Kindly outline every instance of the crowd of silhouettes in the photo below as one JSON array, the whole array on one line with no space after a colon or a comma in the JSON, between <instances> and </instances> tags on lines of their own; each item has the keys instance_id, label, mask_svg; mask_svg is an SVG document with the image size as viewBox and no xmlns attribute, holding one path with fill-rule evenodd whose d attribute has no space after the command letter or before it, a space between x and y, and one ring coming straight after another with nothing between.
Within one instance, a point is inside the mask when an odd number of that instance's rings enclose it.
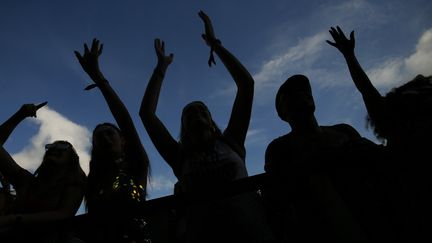
<instances>
[{"instance_id":1,"label":"crowd of silhouettes","mask_svg":"<svg viewBox=\"0 0 432 243\"><path fill-rule=\"evenodd\" d=\"M267 176L265 185L259 190L245 191L233 196L192 203L183 203L174 207L174 227L169 233L174 242L182 243L245 242L267 243L298 242L415 242L430 238L431 201L427 193L431 188L428 166L432 132L432 76L417 75L413 80L393 89L383 97L375 88L356 58L354 31L348 38L339 26L329 29L333 41L326 42L339 50L345 59L354 84L360 92L367 110L367 121L382 144L378 144L363 137L349 124L320 125L315 115L315 104L309 79L305 75L295 74L282 83L275 97L276 111L281 120L288 123L290 131L270 142L267 146L263 165ZM145 215L146 191L150 173L150 162L129 112L100 70L99 59L104 46L95 38L90 47L84 43L84 53L75 51L76 58L93 82L85 90L96 88L100 90L117 124L103 122L94 127L88 176L81 169L78 155L71 143L64 140L57 140L45 145L45 153L39 167L33 173L21 167L4 147L4 143L21 121L29 117L36 117L36 112L48 103L25 104L0 126L0 241L6 242L152 242L151 227L155 228ZM236 84L237 90L227 127L222 130L217 126L207 106L201 101L192 101L184 107L181 116L179 140L174 139L156 113L162 84L168 68L174 59L174 55L165 53L165 42L159 39L153 40L157 63L146 87L139 112L140 117L149 137L178 180L174 189L174 195L197 199L200 195L211 194L247 177L245 140L250 121L254 94L254 80L250 73L216 36L210 18L201 10L198 14L204 24L203 41L210 49L209 66L215 64L214 53L218 56ZM87 220L78 232L70 222L84 198Z\"/></svg>"}]
</instances>

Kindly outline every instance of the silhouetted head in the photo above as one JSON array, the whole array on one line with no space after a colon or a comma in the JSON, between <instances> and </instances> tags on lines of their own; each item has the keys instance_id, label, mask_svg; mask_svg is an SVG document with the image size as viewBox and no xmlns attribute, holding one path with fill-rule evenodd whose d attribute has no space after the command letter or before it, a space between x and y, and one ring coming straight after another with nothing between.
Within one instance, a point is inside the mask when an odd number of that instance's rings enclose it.
<instances>
[{"instance_id":1,"label":"silhouetted head","mask_svg":"<svg viewBox=\"0 0 432 243\"><path fill-rule=\"evenodd\" d=\"M382 121L375 121L369 118L369 123L373 128L376 135L380 138L387 139L389 143L393 142L400 143L415 143L418 141L425 142L431 138L432 132L432 76L426 77L422 75L417 75L414 79L399 87L393 89L383 97Z\"/></svg>"},{"instance_id":2,"label":"silhouetted head","mask_svg":"<svg viewBox=\"0 0 432 243\"><path fill-rule=\"evenodd\" d=\"M210 141L221 134L220 130L212 119L211 114L206 106L203 102L199 101L195 101L186 105L183 109L181 119L181 124L180 141L182 144L189 143L193 143L197 144L201 143L205 143Z\"/></svg>"},{"instance_id":3,"label":"silhouetted head","mask_svg":"<svg viewBox=\"0 0 432 243\"><path fill-rule=\"evenodd\" d=\"M313 115L315 108L314 100L313 100L311 87L309 81L307 77L303 75L294 75L289 78L282 84L277 93L275 103L276 109L279 116L282 120L289 122L296 119L301 119L307 116Z\"/></svg>"},{"instance_id":4,"label":"silhouetted head","mask_svg":"<svg viewBox=\"0 0 432 243\"><path fill-rule=\"evenodd\" d=\"M106 185L107 178L112 178L116 172L116 168L115 161L120 158L125 154L126 147L125 144L125 140L120 129L115 125L111 123L100 123L93 129L91 159L89 165L89 171L87 183L87 188L85 196L86 206L98 193L101 188Z\"/></svg>"},{"instance_id":5,"label":"silhouetted head","mask_svg":"<svg viewBox=\"0 0 432 243\"><path fill-rule=\"evenodd\" d=\"M97 151L109 155L117 155L123 153L125 141L120 129L115 125L111 123L102 123L97 125L93 131L92 141L93 151Z\"/></svg>"},{"instance_id":6,"label":"silhouetted head","mask_svg":"<svg viewBox=\"0 0 432 243\"><path fill-rule=\"evenodd\" d=\"M45 152L42 163L36 171L35 170L35 175L40 176L50 176L62 174L65 172L82 171L79 163L79 159L78 155L73 147L68 141L58 140L50 144L45 145Z\"/></svg>"}]
</instances>

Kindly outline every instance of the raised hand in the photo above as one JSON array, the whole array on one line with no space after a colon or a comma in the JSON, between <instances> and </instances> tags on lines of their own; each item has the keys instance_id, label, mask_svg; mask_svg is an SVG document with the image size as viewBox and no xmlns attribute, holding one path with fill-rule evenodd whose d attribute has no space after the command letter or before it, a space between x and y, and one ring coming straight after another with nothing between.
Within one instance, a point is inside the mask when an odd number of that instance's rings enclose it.
<instances>
[{"instance_id":1,"label":"raised hand","mask_svg":"<svg viewBox=\"0 0 432 243\"><path fill-rule=\"evenodd\" d=\"M205 43L211 47L213 46L215 41L217 41L216 37L215 36L212 24L210 18L202 11L201 10L198 14L201 19L203 20L205 27L205 34L202 34L203 39L207 42Z\"/></svg>"},{"instance_id":2,"label":"raised hand","mask_svg":"<svg viewBox=\"0 0 432 243\"><path fill-rule=\"evenodd\" d=\"M165 69L172 63L174 56L171 52L168 56L165 53L165 46L164 42L159 39L155 39L154 42L154 46L155 50L158 60L158 67L164 68Z\"/></svg>"},{"instance_id":3,"label":"raised hand","mask_svg":"<svg viewBox=\"0 0 432 243\"><path fill-rule=\"evenodd\" d=\"M99 57L102 53L103 48L103 44L99 44L99 39L98 41L95 37L92 42L92 45L90 49L88 48L87 44L84 44L84 53L82 56L78 51L74 51L75 54L79 62L84 70L96 84L98 84L105 81L103 75L100 70L98 60Z\"/></svg>"},{"instance_id":4,"label":"raised hand","mask_svg":"<svg viewBox=\"0 0 432 243\"><path fill-rule=\"evenodd\" d=\"M350 34L350 39L347 38L344 33L338 25L335 30L334 26L333 28L332 26L329 32L333 38L334 42L327 40L325 41L330 45L336 47L342 54L346 56L347 55L354 54L355 42L354 32L353 30Z\"/></svg>"},{"instance_id":5,"label":"raised hand","mask_svg":"<svg viewBox=\"0 0 432 243\"><path fill-rule=\"evenodd\" d=\"M38 110L47 104L47 102L44 102L37 105L33 104L26 104L22 105L22 106L19 111L24 117L36 117L36 114L37 110Z\"/></svg>"},{"instance_id":6,"label":"raised hand","mask_svg":"<svg viewBox=\"0 0 432 243\"><path fill-rule=\"evenodd\" d=\"M214 58L213 51L214 51L217 44L221 44L220 40L218 40L215 36L212 24L210 18L202 11L201 10L198 14L201 19L203 20L205 27L205 34L202 34L202 38L204 39L207 45L211 48L210 52L210 56L208 62L208 64L211 68L212 63L216 65Z\"/></svg>"}]
</instances>

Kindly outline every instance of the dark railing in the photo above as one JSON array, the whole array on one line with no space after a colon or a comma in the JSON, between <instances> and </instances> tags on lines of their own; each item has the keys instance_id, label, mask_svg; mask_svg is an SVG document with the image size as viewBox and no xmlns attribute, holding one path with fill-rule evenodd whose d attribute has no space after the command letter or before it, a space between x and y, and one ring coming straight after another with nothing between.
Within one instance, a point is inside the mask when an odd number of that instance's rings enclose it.
<instances>
[{"instance_id":1,"label":"dark railing","mask_svg":"<svg viewBox=\"0 0 432 243\"><path fill-rule=\"evenodd\" d=\"M138 215L143 215L148 224L149 234L153 243L175 242L174 233L176 222L176 211L180 208L191 205L214 201L234 196L239 194L256 191L259 194L266 183L268 175L264 173L245 178L223 185L218 185L218 186L205 191L192 193L186 193L175 195L166 196L146 201L145 206L138 212L135 213ZM74 217L72 224L79 239L80 238L85 238L86 232L89 229L84 229L87 219L87 214L83 214Z\"/></svg>"},{"instance_id":2,"label":"dark railing","mask_svg":"<svg viewBox=\"0 0 432 243\"><path fill-rule=\"evenodd\" d=\"M283 177L273 177L266 173L255 175L212 188L208 188L204 191L196 191L192 193L177 194L149 200L138 211L134 211L134 214L143 216L148 223L148 231L153 243L175 242L175 234L177 222L177 212L187 206L215 201L250 192L256 192L262 200L264 209L271 219L274 215L274 196L283 203L295 201L297 197L307 194L313 199L300 206L309 211L309 207L318 209L325 222L325 230L332 231L333 242L369 242L367 238L372 237L378 242L388 242L397 233L389 226L394 223L388 221L388 215L384 215L381 209L390 209L389 205L382 204L390 201L381 200L387 196L381 193L387 190L387 186L382 190L374 185L374 172L367 168L354 167L328 171L304 169L293 170L290 174ZM84 240L92 231L88 224L88 214L77 215L69 222L77 237ZM286 225L275 225L269 221L272 225L272 229L286 231ZM382 179L382 173L378 173L378 178ZM311 220L315 220L317 216L313 214ZM279 231L274 234L286 234ZM392 214L389 221L393 220Z\"/></svg>"}]
</instances>

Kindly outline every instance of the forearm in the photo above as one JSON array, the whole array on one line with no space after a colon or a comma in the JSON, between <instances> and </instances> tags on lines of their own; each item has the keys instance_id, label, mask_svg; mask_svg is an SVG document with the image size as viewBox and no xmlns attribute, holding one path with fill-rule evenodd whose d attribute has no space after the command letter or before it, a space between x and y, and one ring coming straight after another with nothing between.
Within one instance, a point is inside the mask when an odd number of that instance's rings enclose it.
<instances>
[{"instance_id":1,"label":"forearm","mask_svg":"<svg viewBox=\"0 0 432 243\"><path fill-rule=\"evenodd\" d=\"M0 145L3 145L11 134L18 124L26 118L25 115L21 114L18 110L16 113L12 115L9 119L2 124L0 126Z\"/></svg>"},{"instance_id":2,"label":"forearm","mask_svg":"<svg viewBox=\"0 0 432 243\"><path fill-rule=\"evenodd\" d=\"M110 110L120 129L124 133L129 133L131 129L131 124L133 127L133 122L129 113L127 109L117 94L106 79L102 79L98 81L98 86Z\"/></svg>"},{"instance_id":3,"label":"forearm","mask_svg":"<svg viewBox=\"0 0 432 243\"><path fill-rule=\"evenodd\" d=\"M376 88L375 88L365 72L362 68L354 54L344 55L346 61L349 69L350 74L357 88L362 95L365 105L368 111L369 115L373 116L376 115L380 105L381 96Z\"/></svg>"},{"instance_id":4,"label":"forearm","mask_svg":"<svg viewBox=\"0 0 432 243\"><path fill-rule=\"evenodd\" d=\"M142 100L139 113L141 118L145 124L146 119L151 119L155 116L158 102L161 88L167 67L165 67L162 65L158 64L155 68L149 81Z\"/></svg>"},{"instance_id":5,"label":"forearm","mask_svg":"<svg viewBox=\"0 0 432 243\"><path fill-rule=\"evenodd\" d=\"M224 47L219 43L215 42L213 46L214 50L225 66L236 83L239 88L252 89L254 85L254 81L252 77L246 68L242 65L240 61Z\"/></svg>"},{"instance_id":6,"label":"forearm","mask_svg":"<svg viewBox=\"0 0 432 243\"><path fill-rule=\"evenodd\" d=\"M354 54L350 54L348 55L344 55L350 74L354 82L354 83L359 91L364 97L367 96L380 96L378 92L373 85L365 72L362 68Z\"/></svg>"},{"instance_id":7,"label":"forearm","mask_svg":"<svg viewBox=\"0 0 432 243\"><path fill-rule=\"evenodd\" d=\"M135 155L134 161L130 161L131 165L130 166L135 169L138 176L137 178L145 185L148 166L149 162L148 157L142 144L131 117L127 109L115 91L111 87L108 82L105 82L99 87L108 105L111 112L115 119L127 142L129 147L129 151Z\"/></svg>"}]
</instances>

